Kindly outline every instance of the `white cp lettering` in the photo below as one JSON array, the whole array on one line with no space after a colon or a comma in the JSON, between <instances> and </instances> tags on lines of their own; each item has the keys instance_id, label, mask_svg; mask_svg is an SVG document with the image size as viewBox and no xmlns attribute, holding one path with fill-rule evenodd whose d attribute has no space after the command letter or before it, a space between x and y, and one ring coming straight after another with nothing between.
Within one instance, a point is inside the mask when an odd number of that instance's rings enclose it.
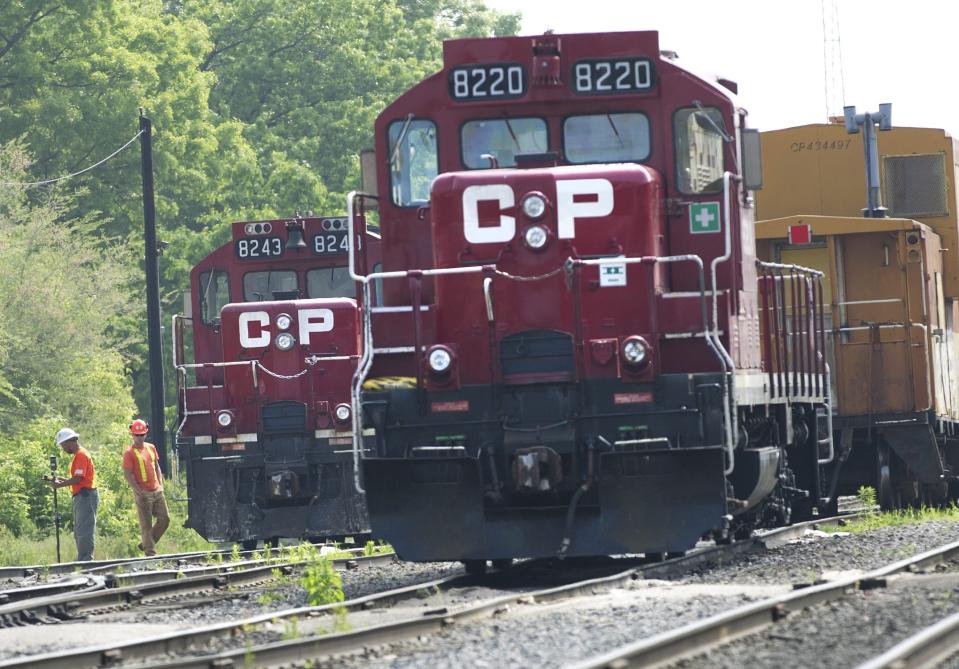
<instances>
[{"instance_id":1,"label":"white cp lettering","mask_svg":"<svg viewBox=\"0 0 959 669\"><path fill-rule=\"evenodd\" d=\"M464 190L462 195L464 222L464 234L467 241L471 243L495 243L508 242L514 237L516 225L515 218L501 213L498 226L480 227L478 202L483 201L497 201L501 210L515 205L515 198L512 188L504 183L495 185L481 185L469 186Z\"/></svg>"},{"instance_id":2,"label":"white cp lettering","mask_svg":"<svg viewBox=\"0 0 959 669\"><path fill-rule=\"evenodd\" d=\"M239 317L239 337L241 348L258 348L268 346L271 339L271 334L268 328L270 321L270 314L265 311L242 312ZM332 331L334 324L334 316L332 310L325 308L305 309L298 311L298 321L299 343L309 345L311 334ZM250 324L259 324L260 332L258 336L251 336Z\"/></svg>"},{"instance_id":3,"label":"white cp lettering","mask_svg":"<svg viewBox=\"0 0 959 669\"><path fill-rule=\"evenodd\" d=\"M310 344L310 333L317 333L328 332L332 330L334 321L333 313L330 309L324 308L306 309L298 311L299 331L299 341L303 344Z\"/></svg>"},{"instance_id":4,"label":"white cp lettering","mask_svg":"<svg viewBox=\"0 0 959 669\"><path fill-rule=\"evenodd\" d=\"M580 180L565 180L556 182L557 198L557 230L559 238L566 239L575 237L575 221L579 218L591 218L607 216L612 213L614 201L612 183L606 179L584 179ZM574 195L596 195L596 201L576 202Z\"/></svg>"},{"instance_id":5,"label":"white cp lettering","mask_svg":"<svg viewBox=\"0 0 959 669\"><path fill-rule=\"evenodd\" d=\"M241 312L239 319L239 327L240 345L244 348L254 348L267 346L270 342L270 334L266 327L270 321L269 314L265 311ZM261 328L260 336L254 337L250 336L250 323L258 323Z\"/></svg>"}]
</instances>

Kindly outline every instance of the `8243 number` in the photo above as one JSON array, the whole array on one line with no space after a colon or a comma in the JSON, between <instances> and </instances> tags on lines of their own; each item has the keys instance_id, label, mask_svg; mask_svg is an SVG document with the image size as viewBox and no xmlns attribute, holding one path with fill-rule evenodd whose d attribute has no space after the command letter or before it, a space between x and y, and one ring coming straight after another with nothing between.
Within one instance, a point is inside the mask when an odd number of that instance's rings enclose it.
<instances>
[{"instance_id":1,"label":"8243 number","mask_svg":"<svg viewBox=\"0 0 959 669\"><path fill-rule=\"evenodd\" d=\"M267 237L255 238L241 239L236 242L236 253L238 258L243 259L248 259L271 258L278 257L283 254L283 245L280 237Z\"/></svg>"},{"instance_id":2,"label":"8243 number","mask_svg":"<svg viewBox=\"0 0 959 669\"><path fill-rule=\"evenodd\" d=\"M314 237L313 249L315 254L320 255L341 254L349 252L349 248L348 239L346 231L333 231L319 234Z\"/></svg>"}]
</instances>

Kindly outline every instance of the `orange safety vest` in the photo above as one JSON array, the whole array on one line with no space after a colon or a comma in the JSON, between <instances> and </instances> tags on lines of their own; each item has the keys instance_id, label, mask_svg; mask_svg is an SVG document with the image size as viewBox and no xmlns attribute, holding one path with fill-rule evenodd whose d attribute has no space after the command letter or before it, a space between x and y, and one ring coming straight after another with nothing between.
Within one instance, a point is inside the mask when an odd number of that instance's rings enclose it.
<instances>
[{"instance_id":1,"label":"orange safety vest","mask_svg":"<svg viewBox=\"0 0 959 669\"><path fill-rule=\"evenodd\" d=\"M155 464L157 461L157 454L154 445L148 442L144 442L144 447L139 449L132 445L126 450L130 453L129 459L125 458L124 467L133 471L135 476L139 472L138 481L146 487L152 482L153 486L146 489L153 490L157 488L157 480L155 468ZM137 468L133 468L133 460L136 459Z\"/></svg>"}]
</instances>

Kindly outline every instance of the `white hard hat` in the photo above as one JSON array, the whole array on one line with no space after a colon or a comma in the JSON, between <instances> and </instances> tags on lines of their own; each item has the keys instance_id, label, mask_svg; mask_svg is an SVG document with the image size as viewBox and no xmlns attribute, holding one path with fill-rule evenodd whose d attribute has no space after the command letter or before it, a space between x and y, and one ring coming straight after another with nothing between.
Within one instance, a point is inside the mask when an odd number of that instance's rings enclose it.
<instances>
[{"instance_id":1,"label":"white hard hat","mask_svg":"<svg viewBox=\"0 0 959 669\"><path fill-rule=\"evenodd\" d=\"M57 445L60 445L67 441L79 437L79 434L71 428L63 428L57 432L55 440Z\"/></svg>"}]
</instances>

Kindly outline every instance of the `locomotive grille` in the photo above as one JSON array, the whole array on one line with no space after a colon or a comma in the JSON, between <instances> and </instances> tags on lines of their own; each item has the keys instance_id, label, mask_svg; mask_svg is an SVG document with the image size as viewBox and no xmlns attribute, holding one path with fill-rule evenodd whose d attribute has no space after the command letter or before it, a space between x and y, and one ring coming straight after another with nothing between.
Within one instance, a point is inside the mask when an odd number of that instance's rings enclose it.
<instances>
[{"instance_id":1,"label":"locomotive grille","mask_svg":"<svg viewBox=\"0 0 959 669\"><path fill-rule=\"evenodd\" d=\"M263 433L302 432L306 427L306 407L303 403L291 401L283 401L268 404L264 406L261 413Z\"/></svg>"},{"instance_id":2,"label":"locomotive grille","mask_svg":"<svg viewBox=\"0 0 959 669\"><path fill-rule=\"evenodd\" d=\"M900 217L946 216L948 213L944 154L933 154L898 156L888 156L883 159L884 175L884 194L890 215Z\"/></svg>"},{"instance_id":3,"label":"locomotive grille","mask_svg":"<svg viewBox=\"0 0 959 669\"><path fill-rule=\"evenodd\" d=\"M573 343L571 335L565 333L547 330L530 330L503 338L500 343L500 361L504 381L511 383L571 380L573 375Z\"/></svg>"}]
</instances>

